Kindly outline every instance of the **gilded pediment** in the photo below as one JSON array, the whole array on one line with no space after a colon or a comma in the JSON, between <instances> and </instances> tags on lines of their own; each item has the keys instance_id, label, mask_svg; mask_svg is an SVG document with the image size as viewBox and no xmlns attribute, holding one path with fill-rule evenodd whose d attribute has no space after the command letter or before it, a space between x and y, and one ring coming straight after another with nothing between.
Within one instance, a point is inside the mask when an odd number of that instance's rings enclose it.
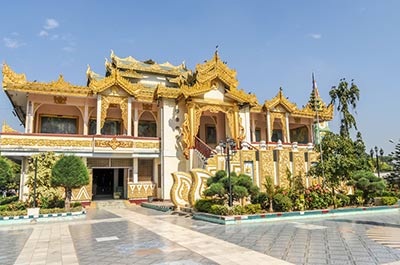
<instances>
[{"instance_id":1,"label":"gilded pediment","mask_svg":"<svg viewBox=\"0 0 400 265\"><path fill-rule=\"evenodd\" d=\"M28 92L40 94L58 95L73 96L86 96L90 94L90 89L85 86L76 86L69 82L65 81L63 75L60 75L58 79L53 81L47 82L39 82L35 81L31 82L26 80L25 74L18 74L13 71L8 65L4 64L3 67L3 86L4 90L11 89L15 91Z\"/></svg>"}]
</instances>

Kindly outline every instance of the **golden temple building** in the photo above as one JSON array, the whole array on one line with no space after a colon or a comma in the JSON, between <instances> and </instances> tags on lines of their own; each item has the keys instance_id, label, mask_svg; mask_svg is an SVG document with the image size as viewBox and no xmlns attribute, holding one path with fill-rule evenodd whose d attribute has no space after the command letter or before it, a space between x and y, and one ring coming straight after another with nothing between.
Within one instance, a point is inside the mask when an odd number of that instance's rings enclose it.
<instances>
[{"instance_id":1,"label":"golden temple building","mask_svg":"<svg viewBox=\"0 0 400 265\"><path fill-rule=\"evenodd\" d=\"M117 192L124 198L134 201L146 200L149 196L164 200L170 200L177 172L191 172L200 169L209 174L226 167L226 153L220 142L230 138L237 144L231 156L230 170L250 175L255 183L261 188L266 175L272 176L276 185L286 185L288 169L293 175L302 175L306 186L311 185L311 179L305 175L318 154L314 152L314 138L313 129L316 123L316 112L313 108L311 99L302 110L287 99L282 90L278 90L276 96L264 102L259 102L256 96L239 89L235 71L222 61L217 53L209 60L196 66L194 71L187 69L184 64L175 66L167 62L159 64L151 60L141 62L132 57L120 58L112 52L105 64L105 77L98 74L87 68L87 85L77 85L66 82L61 74L57 80L48 83L28 81L25 75L14 72L8 65L4 64L2 85L12 104L15 112L25 128L25 132L17 132L4 124L0 137L0 155L19 159L22 165L21 182L21 199L27 192L27 161L30 156L49 151L59 154L74 154L84 159L90 173L90 184L73 192L73 199L79 201L90 201L97 198L111 196ZM320 125L333 119L333 105L326 106L322 101L318 112ZM312 90L311 95L319 95Z\"/></svg>"}]
</instances>

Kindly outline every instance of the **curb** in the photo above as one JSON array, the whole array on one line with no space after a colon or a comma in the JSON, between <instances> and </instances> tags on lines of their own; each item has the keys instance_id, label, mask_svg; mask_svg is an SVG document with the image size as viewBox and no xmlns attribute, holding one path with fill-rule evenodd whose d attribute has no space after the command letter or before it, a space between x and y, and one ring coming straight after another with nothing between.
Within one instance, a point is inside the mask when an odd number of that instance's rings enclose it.
<instances>
[{"instance_id":1,"label":"curb","mask_svg":"<svg viewBox=\"0 0 400 265\"><path fill-rule=\"evenodd\" d=\"M325 216L337 216L353 214L370 213L377 211L390 211L394 210L399 209L399 205L393 205L391 206L363 207L358 208L338 209L329 209L308 211L294 212L287 212L269 213L253 215L224 216L210 214L208 213L193 213L193 218L199 220L207 221L208 222L226 225L246 223L266 222L271 221L278 221L294 219L300 219L313 218Z\"/></svg>"},{"instance_id":2,"label":"curb","mask_svg":"<svg viewBox=\"0 0 400 265\"><path fill-rule=\"evenodd\" d=\"M172 205L158 205L150 203L144 203L144 202L140 204L142 206L140 207L148 208L164 212L172 211L174 210L174 206Z\"/></svg>"},{"instance_id":3,"label":"curb","mask_svg":"<svg viewBox=\"0 0 400 265\"><path fill-rule=\"evenodd\" d=\"M5 216L7 217L0 216L0 221L7 220L15 220L28 219L41 218L60 217L73 216L77 216L86 214L86 211L81 211L79 212L74 212L62 213L44 214L40 214L37 216L32 215L16 216Z\"/></svg>"}]
</instances>

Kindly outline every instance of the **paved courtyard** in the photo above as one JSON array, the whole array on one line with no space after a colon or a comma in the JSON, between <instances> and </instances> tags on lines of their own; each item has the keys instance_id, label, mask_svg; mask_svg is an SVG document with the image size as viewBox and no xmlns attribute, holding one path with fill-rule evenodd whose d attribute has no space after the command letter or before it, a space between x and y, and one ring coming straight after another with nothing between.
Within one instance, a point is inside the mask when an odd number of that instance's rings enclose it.
<instances>
[{"instance_id":1,"label":"paved courtyard","mask_svg":"<svg viewBox=\"0 0 400 265\"><path fill-rule=\"evenodd\" d=\"M102 210L90 209L86 217L40 221L36 224L22 223L0 223L0 264L169 264L173 265L182 264L315 264L400 264L400 211L396 210L391 212L344 216L324 219L291 220L285 221L225 226L194 220L186 216L179 216L138 207L132 207L127 209L114 209Z\"/></svg>"}]
</instances>

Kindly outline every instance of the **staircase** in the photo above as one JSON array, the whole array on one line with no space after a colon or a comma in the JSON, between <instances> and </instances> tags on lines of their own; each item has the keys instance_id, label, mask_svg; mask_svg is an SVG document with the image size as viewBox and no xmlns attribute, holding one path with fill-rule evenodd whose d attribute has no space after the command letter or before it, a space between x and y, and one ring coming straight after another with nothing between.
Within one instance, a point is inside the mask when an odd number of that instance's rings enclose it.
<instances>
[{"instance_id":1,"label":"staircase","mask_svg":"<svg viewBox=\"0 0 400 265\"><path fill-rule=\"evenodd\" d=\"M126 208L125 201L123 200L97 200L96 203L96 207L99 209L116 208Z\"/></svg>"},{"instance_id":2,"label":"staircase","mask_svg":"<svg viewBox=\"0 0 400 265\"><path fill-rule=\"evenodd\" d=\"M204 168L205 168L208 159L216 154L216 151L214 150L200 139L201 138L195 137L195 146L194 150L196 155L194 165L195 163L195 167Z\"/></svg>"}]
</instances>

